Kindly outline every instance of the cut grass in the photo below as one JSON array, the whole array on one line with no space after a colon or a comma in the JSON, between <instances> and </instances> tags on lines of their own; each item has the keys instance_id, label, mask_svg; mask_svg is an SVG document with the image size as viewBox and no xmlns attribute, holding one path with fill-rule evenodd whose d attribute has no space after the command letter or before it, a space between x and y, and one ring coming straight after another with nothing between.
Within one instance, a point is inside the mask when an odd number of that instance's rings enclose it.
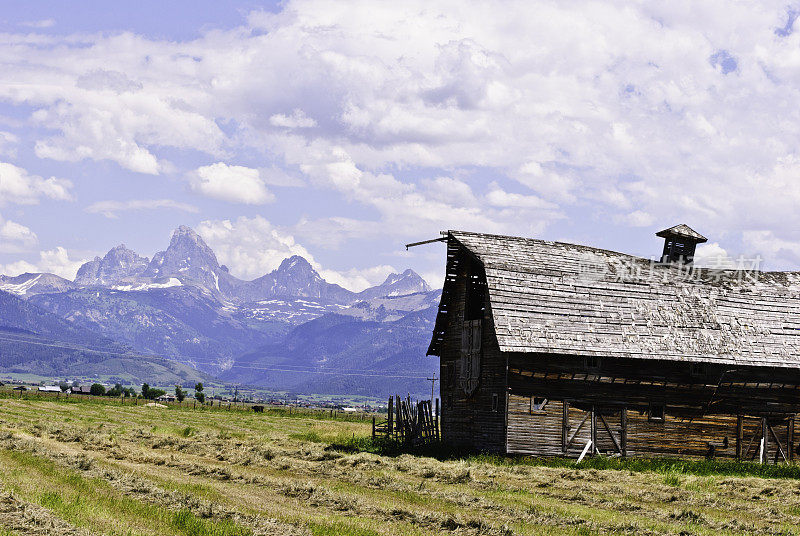
<instances>
[{"instance_id":1,"label":"cut grass","mask_svg":"<svg viewBox=\"0 0 800 536\"><path fill-rule=\"evenodd\" d=\"M237 530L279 535L337 534L410 536L448 533L465 535L612 534L800 534L800 489L790 473L765 477L761 467L731 467L730 463L676 460L620 460L592 459L578 465L573 460L478 456L437 449L408 454L399 445L369 438L370 422L246 414L242 412L152 408L91 403L86 405L16 399L0 401L0 478L17 486L11 490L23 500L44 504L63 519L89 514L92 534L238 534ZM86 491L12 457L20 451L55 464L54 469L81 477L93 491ZM133 500L137 507L107 503L111 500ZM213 502L215 515L205 518L206 506ZM234 519L238 524L228 529L219 523ZM125 476L125 480L103 477L111 473ZM142 505L152 509L132 516ZM174 519L184 508L186 519ZM58 495L39 498L45 491ZM103 518L115 519L105 526ZM89 505L74 498L85 497Z\"/></svg>"},{"instance_id":2,"label":"cut grass","mask_svg":"<svg viewBox=\"0 0 800 536\"><path fill-rule=\"evenodd\" d=\"M1 476L5 481L5 485L26 500L37 503L51 511L56 515L74 525L107 534L181 534L187 536L250 536L252 532L227 520L220 521L200 519L186 509L173 511L120 494L105 481L95 478L85 478L75 471L58 467L52 462L25 452L15 451L0 451L0 459L5 470Z\"/></svg>"},{"instance_id":3,"label":"cut grass","mask_svg":"<svg viewBox=\"0 0 800 536\"><path fill-rule=\"evenodd\" d=\"M800 479L800 465L790 464L771 465L745 461L721 460L690 460L674 458L612 458L603 456L589 457L578 463L572 458L511 456L492 454L471 454L462 452L439 445L430 445L414 449L410 449L398 442L379 438L349 436L323 437L315 433L297 434L296 438L319 443L326 443L329 448L347 452L365 452L387 456L398 456L406 453L435 458L439 460L462 460L477 464L489 464L501 467L521 466L624 471L661 473L673 477L677 475L754 477L774 479Z\"/></svg>"}]
</instances>

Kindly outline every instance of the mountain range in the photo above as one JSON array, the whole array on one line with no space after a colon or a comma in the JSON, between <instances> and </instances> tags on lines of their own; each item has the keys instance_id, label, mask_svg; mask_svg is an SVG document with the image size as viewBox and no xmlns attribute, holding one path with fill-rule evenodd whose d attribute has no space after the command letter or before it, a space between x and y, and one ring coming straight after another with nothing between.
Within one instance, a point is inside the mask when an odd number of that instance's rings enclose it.
<instances>
[{"instance_id":1,"label":"mountain range","mask_svg":"<svg viewBox=\"0 0 800 536\"><path fill-rule=\"evenodd\" d=\"M149 259L121 245L81 266L73 282L49 273L28 273L13 277L0 275L0 311L5 312L11 297L42 314L10 329L24 329L32 336L63 340L82 334L81 344L91 347L161 357L227 381L274 389L336 394L386 394L394 391L386 386L385 374L405 377L404 392L425 392L423 377L435 370L435 361L424 356L440 295L412 270L390 275L380 284L356 293L325 280L303 256L286 257L277 269L253 280L239 279L219 263L213 250L188 226L176 228L166 249ZM64 323L57 334L45 328L54 318ZM9 343L0 338L0 352Z\"/></svg>"}]
</instances>

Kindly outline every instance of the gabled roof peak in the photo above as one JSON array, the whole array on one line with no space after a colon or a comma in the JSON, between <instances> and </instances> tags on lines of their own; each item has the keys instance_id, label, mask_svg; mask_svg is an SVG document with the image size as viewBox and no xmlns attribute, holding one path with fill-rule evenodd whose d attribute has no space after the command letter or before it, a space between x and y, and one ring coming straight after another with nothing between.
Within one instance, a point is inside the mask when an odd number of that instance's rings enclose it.
<instances>
[{"instance_id":1,"label":"gabled roof peak","mask_svg":"<svg viewBox=\"0 0 800 536\"><path fill-rule=\"evenodd\" d=\"M664 238L671 236L678 236L691 239L698 243L702 243L707 242L708 239L695 231L686 224L679 224L656 233L656 236Z\"/></svg>"}]
</instances>

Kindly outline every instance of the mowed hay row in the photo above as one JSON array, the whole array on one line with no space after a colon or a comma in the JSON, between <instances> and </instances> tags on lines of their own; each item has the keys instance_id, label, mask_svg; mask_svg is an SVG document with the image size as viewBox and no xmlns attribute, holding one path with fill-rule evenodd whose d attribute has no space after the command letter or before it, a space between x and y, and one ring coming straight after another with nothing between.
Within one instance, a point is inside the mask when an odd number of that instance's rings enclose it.
<instances>
[{"instance_id":1,"label":"mowed hay row","mask_svg":"<svg viewBox=\"0 0 800 536\"><path fill-rule=\"evenodd\" d=\"M800 480L709 476L537 466L477 458L442 460L405 454L397 457L335 450L329 443L370 434L370 424L281 415L261 415L233 412L6 399L0 402L0 478L5 496L23 509L36 509L55 534L400 534L800 534ZM19 524L0 515L0 526L19 534L45 534L49 532L19 532Z\"/></svg>"}]
</instances>

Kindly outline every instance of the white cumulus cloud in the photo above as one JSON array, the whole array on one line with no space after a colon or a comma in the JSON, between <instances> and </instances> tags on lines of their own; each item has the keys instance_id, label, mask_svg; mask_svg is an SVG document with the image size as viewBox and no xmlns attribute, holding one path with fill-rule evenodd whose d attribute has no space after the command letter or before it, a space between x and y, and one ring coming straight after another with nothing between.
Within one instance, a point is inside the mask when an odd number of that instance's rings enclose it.
<instances>
[{"instance_id":1,"label":"white cumulus cloud","mask_svg":"<svg viewBox=\"0 0 800 536\"><path fill-rule=\"evenodd\" d=\"M617 226L649 225L651 221L684 221L734 241L769 228L776 234L767 253L792 264L796 208L800 203L799 161L800 107L799 32L793 31L785 3L710 1L701 3L559 2L512 0L499 9L491 3L409 0L354 9L352 4L288 0L275 12L251 12L238 28L203 32L189 40L163 40L127 32L64 36L26 31L4 36L0 54L8 84L0 84L0 101L34 111L28 120L37 156L62 161L109 160L126 169L149 174L166 174L166 154L197 151L215 161L264 155L253 167L300 170L309 183L363 209L384 233L409 238L449 227L521 234L539 234L566 214L605 215ZM192 189L210 197L240 203L266 203L274 197L266 186L285 181L219 162L191 181ZM536 198L556 206L544 211ZM0 188L0 203L8 197Z\"/></svg>"},{"instance_id":2,"label":"white cumulus cloud","mask_svg":"<svg viewBox=\"0 0 800 536\"><path fill-rule=\"evenodd\" d=\"M294 255L302 256L329 282L334 283L353 291L358 291L382 282L388 274L395 271L391 265L381 265L358 269L350 269L339 271L323 267L305 247L297 242L292 234L287 230L277 227L260 215L252 218L242 217L235 220L207 220L200 223L195 229L215 252L220 263L228 266L232 274L243 279L254 279L275 270L283 260Z\"/></svg>"},{"instance_id":3,"label":"white cumulus cloud","mask_svg":"<svg viewBox=\"0 0 800 536\"><path fill-rule=\"evenodd\" d=\"M229 266L232 274L243 279L254 279L276 269L284 259L293 255L300 255L313 263L313 257L306 248L296 242L292 235L277 227L260 215L252 218L242 217L235 220L206 220L196 226L196 230L214 251L220 263Z\"/></svg>"},{"instance_id":4,"label":"white cumulus cloud","mask_svg":"<svg viewBox=\"0 0 800 536\"><path fill-rule=\"evenodd\" d=\"M615 216L613 220L617 223L633 227L647 227L652 226L655 221L655 218L647 212L640 210L635 210L628 213Z\"/></svg>"},{"instance_id":5,"label":"white cumulus cloud","mask_svg":"<svg viewBox=\"0 0 800 536\"><path fill-rule=\"evenodd\" d=\"M308 117L301 109L294 109L291 115L279 114L275 114L270 117L270 124L279 127L284 127L292 129L297 128L308 128L316 126L317 122L312 118Z\"/></svg>"},{"instance_id":6,"label":"white cumulus cloud","mask_svg":"<svg viewBox=\"0 0 800 536\"><path fill-rule=\"evenodd\" d=\"M0 265L0 273L11 276L15 276L27 272L42 272L55 274L69 280L74 280L78 270L85 260L76 260L71 258L66 248L59 246L49 250L44 250L39 252L39 260L33 263L22 260L14 262L4 265Z\"/></svg>"},{"instance_id":7,"label":"white cumulus cloud","mask_svg":"<svg viewBox=\"0 0 800 536\"><path fill-rule=\"evenodd\" d=\"M42 197L60 200L68 200L72 198L70 191L72 184L69 180L52 177L46 179L29 173L24 169L9 163L0 162L0 205L12 203L21 204L37 204Z\"/></svg>"},{"instance_id":8,"label":"white cumulus cloud","mask_svg":"<svg viewBox=\"0 0 800 536\"><path fill-rule=\"evenodd\" d=\"M246 204L264 204L274 200L274 195L266 188L265 181L261 178L259 170L242 166L230 165L221 162L197 168L189 177L191 189L205 196L225 201Z\"/></svg>"},{"instance_id":9,"label":"white cumulus cloud","mask_svg":"<svg viewBox=\"0 0 800 536\"><path fill-rule=\"evenodd\" d=\"M38 242L38 237L31 229L19 223L4 219L0 214L0 253L16 253L29 248Z\"/></svg>"}]
</instances>

